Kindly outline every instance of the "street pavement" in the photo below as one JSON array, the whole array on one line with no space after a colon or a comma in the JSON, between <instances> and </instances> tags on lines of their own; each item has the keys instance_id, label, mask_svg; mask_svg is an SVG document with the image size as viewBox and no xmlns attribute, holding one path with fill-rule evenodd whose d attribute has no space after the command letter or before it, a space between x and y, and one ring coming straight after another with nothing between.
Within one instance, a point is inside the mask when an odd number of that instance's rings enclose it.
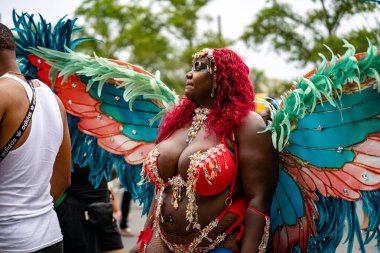
<instances>
[{"instance_id":1,"label":"street pavement","mask_svg":"<svg viewBox=\"0 0 380 253\"><path fill-rule=\"evenodd\" d=\"M129 217L129 225L134 235L133 237L122 237L123 244L124 246L125 252L127 252L135 245L137 241L137 237L139 233L143 228L145 223L145 219L146 217L147 216L141 217L141 212L142 212L141 208L134 203L132 203L131 209Z\"/></svg>"},{"instance_id":2,"label":"street pavement","mask_svg":"<svg viewBox=\"0 0 380 253\"><path fill-rule=\"evenodd\" d=\"M137 240L137 237L139 233L142 229L145 223L145 220L146 216L142 217L141 216L141 209L136 203L132 203L131 205L131 209L129 217L129 224L135 236L131 237L122 237L123 245L124 243L125 252L128 252L135 244ZM372 241L366 248L366 253L379 253L376 248L376 240L372 240ZM337 249L336 253L346 253L347 251L347 243L345 244L341 244L341 246ZM353 249L353 253L357 253L360 252L359 249L357 242L355 241ZM120 200L121 195L119 192L119 203L121 203ZM359 213L359 218L361 221L361 215L363 214ZM346 234L346 230L343 239L345 239ZM357 209L361 210L361 208Z\"/></svg>"},{"instance_id":3,"label":"street pavement","mask_svg":"<svg viewBox=\"0 0 380 253\"><path fill-rule=\"evenodd\" d=\"M143 229L145 222L146 216L143 217L141 216L142 210L136 203L132 202L128 220L128 224L131 229L133 233L133 236L128 237L122 236L123 245L124 245L125 252L127 252L136 244L138 235L141 230ZM122 197L124 189L117 189L116 187L115 192L118 199L119 207L121 204Z\"/></svg>"}]
</instances>

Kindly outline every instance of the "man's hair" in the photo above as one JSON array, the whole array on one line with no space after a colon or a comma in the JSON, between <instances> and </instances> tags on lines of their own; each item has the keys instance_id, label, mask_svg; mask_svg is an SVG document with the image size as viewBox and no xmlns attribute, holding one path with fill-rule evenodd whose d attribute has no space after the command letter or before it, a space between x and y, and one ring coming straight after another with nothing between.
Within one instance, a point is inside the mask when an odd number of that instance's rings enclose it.
<instances>
[{"instance_id":1,"label":"man's hair","mask_svg":"<svg viewBox=\"0 0 380 253\"><path fill-rule=\"evenodd\" d=\"M11 31L8 27L1 23L0 24L0 51L7 50L15 50L15 43L13 35Z\"/></svg>"}]
</instances>

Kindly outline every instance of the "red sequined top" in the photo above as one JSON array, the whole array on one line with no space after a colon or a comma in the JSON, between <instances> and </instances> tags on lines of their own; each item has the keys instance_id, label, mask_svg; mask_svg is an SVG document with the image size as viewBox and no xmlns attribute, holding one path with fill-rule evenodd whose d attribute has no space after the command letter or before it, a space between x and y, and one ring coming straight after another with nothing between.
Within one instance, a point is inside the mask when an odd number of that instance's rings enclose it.
<instances>
[{"instance_id":1,"label":"red sequined top","mask_svg":"<svg viewBox=\"0 0 380 253\"><path fill-rule=\"evenodd\" d=\"M144 168L146 174L150 182L158 188L165 187L169 185L172 185L184 187L191 183L195 182L194 188L194 192L199 195L206 196L213 196L225 190L235 179L237 167L226 145L224 135L221 142L215 146L205 151L199 151L190 156L189 155L190 163L187 172L187 179L185 180L178 174L174 176L167 181L164 181L159 174L158 162L159 152L157 146L147 155Z\"/></svg>"}]
</instances>

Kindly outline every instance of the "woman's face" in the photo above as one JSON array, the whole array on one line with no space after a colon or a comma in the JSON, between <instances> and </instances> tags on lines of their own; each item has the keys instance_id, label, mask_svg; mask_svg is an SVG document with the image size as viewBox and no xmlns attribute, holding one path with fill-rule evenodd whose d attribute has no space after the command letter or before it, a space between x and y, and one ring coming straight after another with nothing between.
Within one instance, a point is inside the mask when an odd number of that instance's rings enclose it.
<instances>
[{"instance_id":1,"label":"woman's face","mask_svg":"<svg viewBox=\"0 0 380 253\"><path fill-rule=\"evenodd\" d=\"M195 59L192 66L192 70L186 74L186 79L185 94L188 99L198 104L206 107L210 107L212 99L211 98L211 93L212 89L213 81L212 75L208 72L207 67L207 63L208 61L206 57L202 57L204 58Z\"/></svg>"}]
</instances>

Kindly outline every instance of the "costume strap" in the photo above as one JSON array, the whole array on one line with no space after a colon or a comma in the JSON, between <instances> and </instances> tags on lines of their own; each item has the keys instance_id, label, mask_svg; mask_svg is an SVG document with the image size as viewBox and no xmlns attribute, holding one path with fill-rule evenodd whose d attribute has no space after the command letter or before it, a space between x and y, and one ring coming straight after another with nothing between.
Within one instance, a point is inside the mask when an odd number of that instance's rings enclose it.
<instances>
[{"instance_id":1,"label":"costume strap","mask_svg":"<svg viewBox=\"0 0 380 253\"><path fill-rule=\"evenodd\" d=\"M225 204L227 205L231 205L232 203L232 196L233 192L236 182L238 171L238 154L236 142L234 133L231 134L231 139L233 142L234 146L235 164L236 169L235 170L233 180L230 188L228 197L225 200ZM223 142L224 140L224 136L226 135L223 135Z\"/></svg>"},{"instance_id":2,"label":"costume strap","mask_svg":"<svg viewBox=\"0 0 380 253\"><path fill-rule=\"evenodd\" d=\"M261 242L258 248L258 253L262 253L266 252L267 245L269 237L270 221L270 216L267 215L250 205L248 205L248 209L253 211L263 216L265 219L266 225L265 223L264 232L261 241Z\"/></svg>"},{"instance_id":3,"label":"costume strap","mask_svg":"<svg viewBox=\"0 0 380 253\"><path fill-rule=\"evenodd\" d=\"M54 204L54 209L55 209L66 199L68 195L67 192L64 192L58 199Z\"/></svg>"},{"instance_id":4,"label":"costume strap","mask_svg":"<svg viewBox=\"0 0 380 253\"><path fill-rule=\"evenodd\" d=\"M140 253L144 253L146 250L148 244L153 234L153 227L155 227L156 218L155 216L157 205L155 205L149 218L149 214L148 213L149 224L142 230L140 232L138 236L137 244L140 243Z\"/></svg>"},{"instance_id":5,"label":"costume strap","mask_svg":"<svg viewBox=\"0 0 380 253\"><path fill-rule=\"evenodd\" d=\"M140 231L140 234L139 234L137 243L140 243L140 252L144 253L146 250L148 244L153 234L153 231L151 227L149 226L147 226L144 230Z\"/></svg>"}]
</instances>

